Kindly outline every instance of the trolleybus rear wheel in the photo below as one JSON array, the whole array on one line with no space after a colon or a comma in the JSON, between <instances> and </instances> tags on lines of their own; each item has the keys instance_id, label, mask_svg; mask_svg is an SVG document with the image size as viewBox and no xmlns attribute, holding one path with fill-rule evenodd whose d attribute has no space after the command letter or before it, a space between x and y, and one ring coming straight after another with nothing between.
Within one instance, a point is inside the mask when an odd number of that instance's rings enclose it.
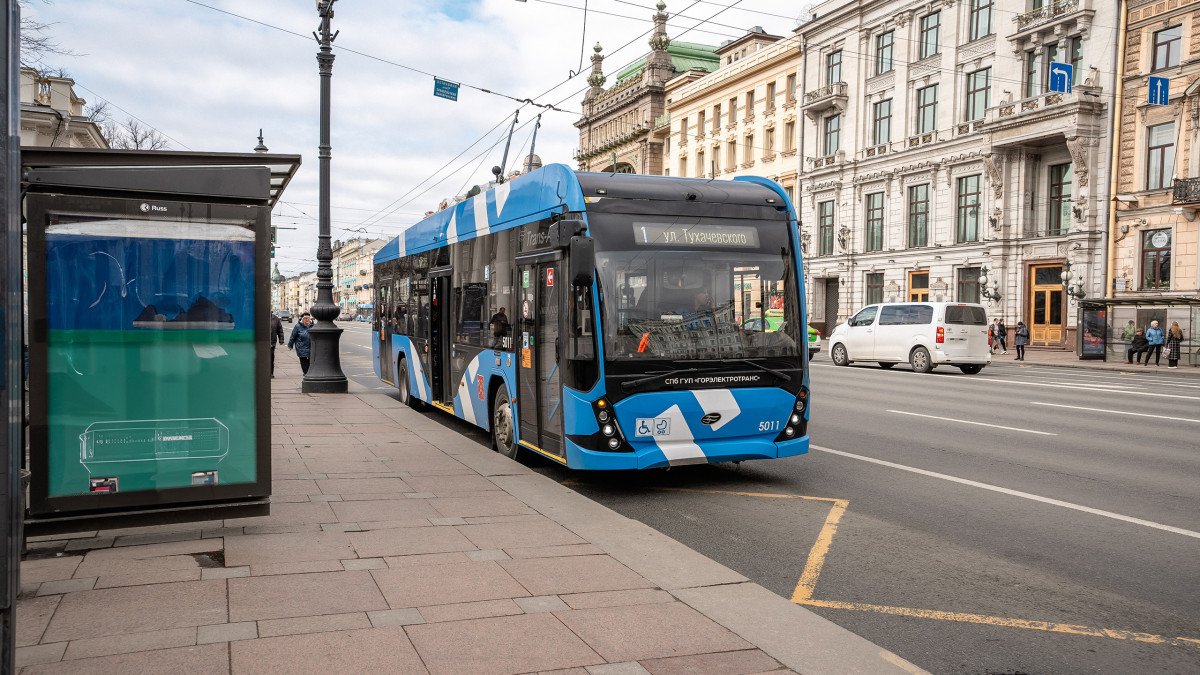
<instances>
[{"instance_id":1,"label":"trolleybus rear wheel","mask_svg":"<svg viewBox=\"0 0 1200 675\"><path fill-rule=\"evenodd\" d=\"M493 449L510 458L516 459L519 450L515 438L514 423L511 404L506 386L502 384L497 390L493 401L492 434Z\"/></svg>"}]
</instances>

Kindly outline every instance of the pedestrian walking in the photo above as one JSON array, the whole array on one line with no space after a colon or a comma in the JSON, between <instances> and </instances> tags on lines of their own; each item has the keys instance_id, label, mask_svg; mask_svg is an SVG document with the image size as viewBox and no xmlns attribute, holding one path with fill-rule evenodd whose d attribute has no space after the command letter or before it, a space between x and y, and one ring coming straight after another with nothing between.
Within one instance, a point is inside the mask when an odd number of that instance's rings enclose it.
<instances>
[{"instance_id":1,"label":"pedestrian walking","mask_svg":"<svg viewBox=\"0 0 1200 675\"><path fill-rule=\"evenodd\" d=\"M292 331L288 344L289 351L294 348L298 357L303 373L306 374L309 370L311 350L311 339L308 330L312 322L311 315L307 312L302 315L300 320Z\"/></svg>"},{"instance_id":2,"label":"pedestrian walking","mask_svg":"<svg viewBox=\"0 0 1200 675\"><path fill-rule=\"evenodd\" d=\"M1014 343L1017 353L1016 361L1025 361L1025 348L1029 341L1030 333L1028 327L1020 320L1015 331Z\"/></svg>"},{"instance_id":3,"label":"pedestrian walking","mask_svg":"<svg viewBox=\"0 0 1200 675\"><path fill-rule=\"evenodd\" d=\"M1169 369L1177 369L1182 347L1183 333L1177 322L1172 322L1171 326L1167 331L1165 337L1165 347L1164 351L1167 356Z\"/></svg>"},{"instance_id":4,"label":"pedestrian walking","mask_svg":"<svg viewBox=\"0 0 1200 675\"><path fill-rule=\"evenodd\" d=\"M1007 354L1007 328L1002 318L998 319L998 337L1001 347L1001 354Z\"/></svg>"},{"instance_id":5,"label":"pedestrian walking","mask_svg":"<svg viewBox=\"0 0 1200 675\"><path fill-rule=\"evenodd\" d=\"M1146 354L1146 360L1148 363L1149 357L1148 353L1149 345L1143 330L1139 328L1136 331L1131 343L1131 355L1136 363L1141 364L1142 356Z\"/></svg>"},{"instance_id":6,"label":"pedestrian walking","mask_svg":"<svg viewBox=\"0 0 1200 675\"><path fill-rule=\"evenodd\" d=\"M994 318L992 323L989 327L989 338L990 350L993 354L997 350L999 343L998 333L999 331L999 318Z\"/></svg>"},{"instance_id":7,"label":"pedestrian walking","mask_svg":"<svg viewBox=\"0 0 1200 675\"><path fill-rule=\"evenodd\" d=\"M1131 319L1124 328L1122 334L1122 339L1125 343L1125 364L1132 364L1132 352L1133 348L1132 344L1133 338L1137 331L1135 326L1135 322Z\"/></svg>"},{"instance_id":8,"label":"pedestrian walking","mask_svg":"<svg viewBox=\"0 0 1200 675\"><path fill-rule=\"evenodd\" d=\"M273 312L271 315L271 327L268 336L270 347L270 367L271 377L274 377L275 352L276 344L280 345L284 344L284 336L281 319Z\"/></svg>"},{"instance_id":9,"label":"pedestrian walking","mask_svg":"<svg viewBox=\"0 0 1200 675\"><path fill-rule=\"evenodd\" d=\"M1147 341L1149 345L1145 361L1142 365L1148 365L1152 353L1155 358L1155 364L1157 368L1160 364L1161 354L1165 336L1157 320L1153 320L1145 335Z\"/></svg>"}]
</instances>

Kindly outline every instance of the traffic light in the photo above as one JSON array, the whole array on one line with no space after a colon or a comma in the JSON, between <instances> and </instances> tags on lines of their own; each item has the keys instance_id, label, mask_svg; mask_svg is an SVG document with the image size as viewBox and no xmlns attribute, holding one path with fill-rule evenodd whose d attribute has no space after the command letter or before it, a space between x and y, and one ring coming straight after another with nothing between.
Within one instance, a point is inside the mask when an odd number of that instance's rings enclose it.
<instances>
[{"instance_id":1,"label":"traffic light","mask_svg":"<svg viewBox=\"0 0 1200 675\"><path fill-rule=\"evenodd\" d=\"M277 232L277 228L273 225L271 228L271 236L269 253L271 258L275 257L275 253Z\"/></svg>"}]
</instances>

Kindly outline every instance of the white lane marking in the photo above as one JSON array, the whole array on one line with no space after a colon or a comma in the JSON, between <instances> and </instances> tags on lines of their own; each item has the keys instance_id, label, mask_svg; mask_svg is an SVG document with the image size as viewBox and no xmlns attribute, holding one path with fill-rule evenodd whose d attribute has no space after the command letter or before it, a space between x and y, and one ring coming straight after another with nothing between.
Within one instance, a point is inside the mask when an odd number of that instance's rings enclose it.
<instances>
[{"instance_id":1,"label":"white lane marking","mask_svg":"<svg viewBox=\"0 0 1200 675\"><path fill-rule=\"evenodd\" d=\"M887 410L887 412L947 421L1002 429L1033 434L1054 436L1058 434L1053 433L998 425L966 420L915 413L897 410Z\"/></svg>"},{"instance_id":2,"label":"white lane marking","mask_svg":"<svg viewBox=\"0 0 1200 675\"><path fill-rule=\"evenodd\" d=\"M979 482L886 461L815 445L810 445L811 449L914 473L987 490L1079 511L1134 524L1140 525L1200 539L1200 532L1193 531L1081 505Z\"/></svg>"},{"instance_id":3,"label":"white lane marking","mask_svg":"<svg viewBox=\"0 0 1200 675\"><path fill-rule=\"evenodd\" d=\"M1132 391L1108 388L1103 385L1067 385L1014 380L995 379L989 378L983 381L987 383L1002 383L1015 384L1023 386L1036 386L1056 388L1075 389L1097 392L1144 396L1193 400L1200 400L1199 396L1190 396L1152 392Z\"/></svg>"},{"instance_id":4,"label":"white lane marking","mask_svg":"<svg viewBox=\"0 0 1200 675\"><path fill-rule=\"evenodd\" d=\"M1136 388L1140 388L1141 384L1125 384L1103 383L1092 383L1094 386L1101 387L1108 389L1127 390ZM1074 386L1078 386L1078 382L1064 381L1052 381L1049 383Z\"/></svg>"},{"instance_id":5,"label":"white lane marking","mask_svg":"<svg viewBox=\"0 0 1200 675\"><path fill-rule=\"evenodd\" d=\"M738 416L741 411L731 390L727 389L716 389L714 390L696 390L692 392L705 414L716 412L723 416L709 427L715 432Z\"/></svg>"},{"instance_id":6,"label":"white lane marking","mask_svg":"<svg viewBox=\"0 0 1200 675\"><path fill-rule=\"evenodd\" d=\"M1102 409L1041 402L1031 402L1031 405L1037 405L1080 410L1116 414L1146 417L1167 420L1200 423L1200 419L1176 417L1133 412L1127 411Z\"/></svg>"}]
</instances>

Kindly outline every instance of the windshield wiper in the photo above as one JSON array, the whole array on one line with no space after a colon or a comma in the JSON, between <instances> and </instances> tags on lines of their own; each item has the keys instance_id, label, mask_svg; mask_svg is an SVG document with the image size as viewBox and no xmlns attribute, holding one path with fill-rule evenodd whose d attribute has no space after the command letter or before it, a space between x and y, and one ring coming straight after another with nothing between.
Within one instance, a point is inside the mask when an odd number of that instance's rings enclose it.
<instances>
[{"instance_id":1,"label":"windshield wiper","mask_svg":"<svg viewBox=\"0 0 1200 675\"><path fill-rule=\"evenodd\" d=\"M753 361L745 359L741 359L737 361L746 364L761 370L778 378L785 382L791 382L791 376L781 371L769 368Z\"/></svg>"}]
</instances>

